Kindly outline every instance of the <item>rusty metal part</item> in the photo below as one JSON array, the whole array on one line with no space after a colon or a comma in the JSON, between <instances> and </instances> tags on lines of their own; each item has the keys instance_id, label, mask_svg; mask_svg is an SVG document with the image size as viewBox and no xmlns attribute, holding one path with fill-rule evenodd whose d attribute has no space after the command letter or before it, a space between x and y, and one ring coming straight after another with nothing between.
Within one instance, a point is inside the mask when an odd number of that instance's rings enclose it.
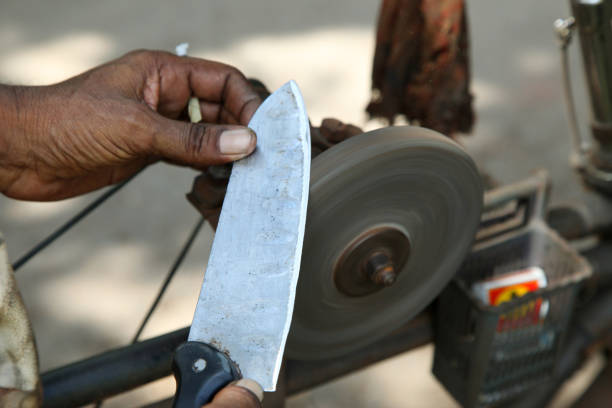
<instances>
[{"instance_id":1,"label":"rusty metal part","mask_svg":"<svg viewBox=\"0 0 612 408\"><path fill-rule=\"evenodd\" d=\"M470 81L469 44L467 18L464 0L384 0L381 5L377 28L376 44L372 75L372 99L366 110L371 116L386 118L392 125L397 116L404 115L410 121L416 121L422 126L436 130L450 136L457 132L470 132L474 119Z\"/></svg>"},{"instance_id":2,"label":"rusty metal part","mask_svg":"<svg viewBox=\"0 0 612 408\"><path fill-rule=\"evenodd\" d=\"M325 118L321 123L320 127L311 127L312 154L313 158L334 145L359 134L363 133L362 129L351 124L346 124L339 120L334 118Z\"/></svg>"},{"instance_id":3,"label":"rusty metal part","mask_svg":"<svg viewBox=\"0 0 612 408\"><path fill-rule=\"evenodd\" d=\"M393 284L407 261L410 249L410 244L407 236L402 230L391 226L378 226L360 234L343 250L335 264L333 272L334 282L338 289L349 296L364 296L373 293Z\"/></svg>"},{"instance_id":4,"label":"rusty metal part","mask_svg":"<svg viewBox=\"0 0 612 408\"><path fill-rule=\"evenodd\" d=\"M329 149L314 159L312 163L310 199L301 269L291 331L287 342L286 353L290 358L306 360L337 357L375 341L409 320L426 306L450 279L469 248L479 222L482 199L481 179L472 160L460 147L449 139L433 131L415 127L392 127L369 132L349 139ZM356 252L350 250L363 234L381 227L399 231L409 240L410 254L406 261L395 260L397 277L392 286L384 287L363 279L363 265L377 249L376 245L368 246L361 259L352 260L350 256L342 255ZM407 252L406 239L401 238L398 250L399 254ZM378 249L394 248L390 243ZM351 264L358 266L351 272Z\"/></svg>"},{"instance_id":5,"label":"rusty metal part","mask_svg":"<svg viewBox=\"0 0 612 408\"><path fill-rule=\"evenodd\" d=\"M324 118L320 126L320 132L325 139L332 144L335 144L343 141L353 136L363 133L363 129L351 124L346 124L339 120L334 118Z\"/></svg>"},{"instance_id":6,"label":"rusty metal part","mask_svg":"<svg viewBox=\"0 0 612 408\"><path fill-rule=\"evenodd\" d=\"M385 286L390 286L395 282L397 275L395 266L389 255L386 252L382 251L381 252L377 252L371 255L369 259L367 260L365 270L368 277L374 284Z\"/></svg>"},{"instance_id":7,"label":"rusty metal part","mask_svg":"<svg viewBox=\"0 0 612 408\"><path fill-rule=\"evenodd\" d=\"M193 184L191 192L185 194L188 200L202 215L211 225L215 230L218 223L219 217L229 178L229 172L226 173L224 170L227 166L212 166L195 178Z\"/></svg>"}]
</instances>

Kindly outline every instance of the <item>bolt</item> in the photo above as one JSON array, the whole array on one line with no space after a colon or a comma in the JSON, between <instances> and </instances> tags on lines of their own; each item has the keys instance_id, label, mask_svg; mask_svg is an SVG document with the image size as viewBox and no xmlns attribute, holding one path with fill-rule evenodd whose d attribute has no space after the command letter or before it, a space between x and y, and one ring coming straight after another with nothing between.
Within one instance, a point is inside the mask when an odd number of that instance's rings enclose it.
<instances>
[{"instance_id":1,"label":"bolt","mask_svg":"<svg viewBox=\"0 0 612 408\"><path fill-rule=\"evenodd\" d=\"M203 371L206 368L207 364L206 360L200 358L196 360L195 360L193 364L192 369L195 373L199 373Z\"/></svg>"},{"instance_id":2,"label":"bolt","mask_svg":"<svg viewBox=\"0 0 612 408\"><path fill-rule=\"evenodd\" d=\"M375 252L370 257L366 263L366 273L371 281L378 285L386 286L390 286L395 282L397 275L392 261L385 252Z\"/></svg>"}]
</instances>

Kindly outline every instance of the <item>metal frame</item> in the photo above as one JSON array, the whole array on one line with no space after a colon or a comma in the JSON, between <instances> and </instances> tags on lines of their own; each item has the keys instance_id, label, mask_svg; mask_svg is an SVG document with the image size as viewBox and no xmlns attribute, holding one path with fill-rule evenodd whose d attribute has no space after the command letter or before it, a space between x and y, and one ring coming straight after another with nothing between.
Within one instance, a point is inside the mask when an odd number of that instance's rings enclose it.
<instances>
[{"instance_id":1,"label":"metal frame","mask_svg":"<svg viewBox=\"0 0 612 408\"><path fill-rule=\"evenodd\" d=\"M46 372L42 376L44 395L44 407L76 407L128 391L171 374L171 363L174 349L187 339L189 327L170 333L103 353L85 360ZM282 407L284 398L315 387L372 364L430 343L433 339L433 312L431 307L411 321L386 337L368 346L338 358L315 361L285 360L280 382L284 387L279 388L278 395L266 394L266 407ZM543 406L565 380L573 374L585 357L585 351L601 339L612 334L612 242L606 242L582 254L593 264L594 274L583 292L591 298L576 317L564 350L559 372L552 382L530 394L526 401L517 402L514 406ZM596 284L600 294L595 296L591 291Z\"/></svg>"},{"instance_id":2,"label":"metal frame","mask_svg":"<svg viewBox=\"0 0 612 408\"><path fill-rule=\"evenodd\" d=\"M103 353L85 360L52 370L43 374L44 407L75 407L99 401L170 375L172 358L175 348L186 340L189 328L184 328L177 331ZM286 360L281 375L279 391L266 397L266 407L283 407L285 397L301 392L372 364L431 342L434 336L433 305L414 319L382 339L342 357L315 361ZM479 235L483 237L501 239L510 231L521 226L534 216L541 216L546 204L546 191L548 187L548 178L545 172L540 172L525 180L490 191L485 196L485 209ZM612 248L612 242L603 242L583 254L593 265L594 272L584 291L592 297L595 292L605 292L605 298L612 302ZM569 338L580 337L580 351L584 349L606 332L606 327L585 331L583 325L578 324L578 334L571 334ZM201 225L201 220L192 232L170 271L171 275L176 271ZM556 382L561 382L571 374L582 357L581 353L572 356L572 364ZM598 310L591 308L581 314L577 322L592 321L593 310ZM497 222L514 219L504 231L492 228ZM612 306L609 315L600 316L595 321L602 319L612 327ZM157 303L169 281L168 276L153 306ZM568 351L579 347L570 340ZM583 333L592 333L588 336L584 337ZM141 328L146 324L146 317Z\"/></svg>"},{"instance_id":3,"label":"metal frame","mask_svg":"<svg viewBox=\"0 0 612 408\"><path fill-rule=\"evenodd\" d=\"M103 353L85 360L52 370L42 375L44 394L44 407L76 407L97 401L133 389L171 374L171 366L174 349L186 340L189 327L177 331ZM301 392L377 362L428 343L433 339L432 313L428 310L388 336L368 346L342 357L316 361L306 361L286 360L282 372L284 387L277 392L287 396Z\"/></svg>"}]
</instances>

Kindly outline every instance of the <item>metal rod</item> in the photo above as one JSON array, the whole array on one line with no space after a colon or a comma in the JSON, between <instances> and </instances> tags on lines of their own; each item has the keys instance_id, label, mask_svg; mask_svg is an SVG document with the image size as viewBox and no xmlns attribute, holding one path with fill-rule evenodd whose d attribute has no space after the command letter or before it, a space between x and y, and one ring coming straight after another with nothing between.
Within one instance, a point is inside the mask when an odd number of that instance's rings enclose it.
<instances>
[{"instance_id":1,"label":"metal rod","mask_svg":"<svg viewBox=\"0 0 612 408\"><path fill-rule=\"evenodd\" d=\"M588 141L582 138L578 125L577 117L571 82L568 54L568 47L571 41L573 30L575 26L575 21L573 17L565 19L559 19L555 21L554 26L559 40L559 44L564 95L568 117L568 121L573 142L573 150L571 158L572 164L578 168L584 167L585 163L585 156L589 150L590 145Z\"/></svg>"},{"instance_id":2,"label":"metal rod","mask_svg":"<svg viewBox=\"0 0 612 408\"><path fill-rule=\"evenodd\" d=\"M171 333L110 351L73 364L52 370L42 375L43 391L44 396L43 407L48 408L60 407L65 408L76 407L101 400L135 388L170 375L172 360L175 348L187 339L189 327ZM409 350L431 341L433 336L430 313L424 313L387 337L341 358L331 359L313 362L286 361L288 395L336 378L341 375L404 351Z\"/></svg>"},{"instance_id":3,"label":"metal rod","mask_svg":"<svg viewBox=\"0 0 612 408\"><path fill-rule=\"evenodd\" d=\"M37 244L12 264L13 271L15 272L31 259L70 229L117 192L136 176L139 173L137 173L120 183L110 188L61 226Z\"/></svg>"},{"instance_id":4,"label":"metal rod","mask_svg":"<svg viewBox=\"0 0 612 408\"><path fill-rule=\"evenodd\" d=\"M592 133L600 143L600 147L607 151L611 148L610 129L612 122L612 31L610 25L612 17L612 3L608 0L570 0L571 9L576 22L576 26L579 38L586 83L591 102L592 125L605 131L602 135L598 130Z\"/></svg>"},{"instance_id":5,"label":"metal rod","mask_svg":"<svg viewBox=\"0 0 612 408\"><path fill-rule=\"evenodd\" d=\"M43 385L43 408L62 408L79 407L129 390L167 376L171 373L172 357L175 349L187 339L189 327L182 329L132 345L109 351L81 361L43 373L41 377Z\"/></svg>"}]
</instances>

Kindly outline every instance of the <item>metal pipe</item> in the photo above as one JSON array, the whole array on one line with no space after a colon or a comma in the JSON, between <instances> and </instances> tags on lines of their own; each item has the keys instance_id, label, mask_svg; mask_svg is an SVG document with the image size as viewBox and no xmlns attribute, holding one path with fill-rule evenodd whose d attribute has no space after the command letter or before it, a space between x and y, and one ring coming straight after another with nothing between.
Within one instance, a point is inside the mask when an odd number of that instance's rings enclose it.
<instances>
[{"instance_id":1,"label":"metal pipe","mask_svg":"<svg viewBox=\"0 0 612 408\"><path fill-rule=\"evenodd\" d=\"M129 346L106 352L82 361L52 370L42 375L43 391L43 408L65 408L82 406L129 390L169 375L171 371L172 357L175 349L187 339L189 328L185 328Z\"/></svg>"},{"instance_id":2,"label":"metal pipe","mask_svg":"<svg viewBox=\"0 0 612 408\"><path fill-rule=\"evenodd\" d=\"M570 0L579 35L586 78L590 96L593 118L592 128L594 136L600 143L603 150L607 151L612 149L612 31L611 27L612 15L612 0Z\"/></svg>"},{"instance_id":3,"label":"metal pipe","mask_svg":"<svg viewBox=\"0 0 612 408\"><path fill-rule=\"evenodd\" d=\"M60 407L64 408L77 407L116 395L170 375L174 350L187 339L189 328L184 328L168 334L117 349L42 374L43 390L43 408ZM287 360L285 364L287 387L287 395L294 394L394 355L417 347L432 341L433 337L431 316L429 312L420 315L404 326L383 339L343 357L339 358L308 362Z\"/></svg>"},{"instance_id":4,"label":"metal pipe","mask_svg":"<svg viewBox=\"0 0 612 408\"><path fill-rule=\"evenodd\" d=\"M561 67L563 83L564 97L566 104L569 125L573 143L573 150L570 159L572 165L579 169L584 168L586 157L590 147L589 141L581 136L578 123L571 82L568 52L568 47L571 42L575 21L574 16L569 18L556 20L554 24L555 31L558 37L561 57Z\"/></svg>"}]
</instances>

